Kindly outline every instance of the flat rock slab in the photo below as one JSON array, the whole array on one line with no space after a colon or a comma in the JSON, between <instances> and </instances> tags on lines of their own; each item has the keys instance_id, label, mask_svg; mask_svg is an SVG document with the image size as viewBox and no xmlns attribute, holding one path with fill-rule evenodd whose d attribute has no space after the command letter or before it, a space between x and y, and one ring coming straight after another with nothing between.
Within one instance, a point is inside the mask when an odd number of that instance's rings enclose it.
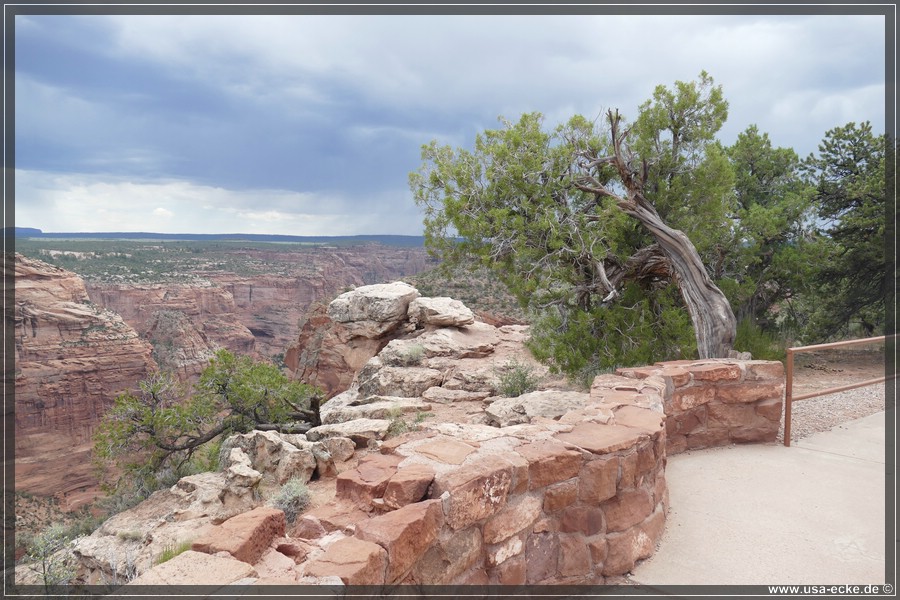
<instances>
[{"instance_id":1,"label":"flat rock slab","mask_svg":"<svg viewBox=\"0 0 900 600\"><path fill-rule=\"evenodd\" d=\"M408 316L411 322L442 327L460 327L473 324L475 320L473 312L460 301L447 297L419 297L410 302L408 309Z\"/></svg>"},{"instance_id":2,"label":"flat rock slab","mask_svg":"<svg viewBox=\"0 0 900 600\"><path fill-rule=\"evenodd\" d=\"M386 550L376 543L352 537L338 540L330 545L320 557L306 564L305 574L316 577L338 576L345 585L380 585L385 583L385 575L388 559Z\"/></svg>"},{"instance_id":3,"label":"flat rock slab","mask_svg":"<svg viewBox=\"0 0 900 600\"><path fill-rule=\"evenodd\" d=\"M286 523L284 511L269 507L259 507L228 519L215 529L193 542L191 547L193 551L214 554L221 551L226 551L238 560L251 564L256 563L268 547L273 539L284 536Z\"/></svg>"},{"instance_id":4,"label":"flat rock slab","mask_svg":"<svg viewBox=\"0 0 900 600\"><path fill-rule=\"evenodd\" d=\"M605 454L628 448L637 444L641 437L646 436L645 432L629 427L614 425L585 423L575 426L571 432L556 434L555 437L559 440L579 447L598 455Z\"/></svg>"},{"instance_id":5,"label":"flat rock slab","mask_svg":"<svg viewBox=\"0 0 900 600\"><path fill-rule=\"evenodd\" d=\"M129 585L139 585L144 586L155 585L177 586L204 585L228 585L245 578L257 577L257 573L251 565L235 559L188 550L165 562L156 566L130 582Z\"/></svg>"},{"instance_id":6,"label":"flat rock slab","mask_svg":"<svg viewBox=\"0 0 900 600\"><path fill-rule=\"evenodd\" d=\"M463 463L467 456L476 451L475 446L450 438L446 437L433 441L429 441L419 445L415 448L416 453L432 459L442 463L458 465Z\"/></svg>"}]
</instances>

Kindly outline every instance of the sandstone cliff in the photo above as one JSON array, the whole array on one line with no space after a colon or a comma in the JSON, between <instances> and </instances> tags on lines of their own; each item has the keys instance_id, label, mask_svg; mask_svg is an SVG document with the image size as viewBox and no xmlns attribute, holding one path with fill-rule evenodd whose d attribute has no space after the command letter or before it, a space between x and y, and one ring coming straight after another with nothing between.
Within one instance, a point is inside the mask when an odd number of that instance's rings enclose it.
<instances>
[{"instance_id":1,"label":"sandstone cliff","mask_svg":"<svg viewBox=\"0 0 900 600\"><path fill-rule=\"evenodd\" d=\"M75 274L17 254L15 262L15 463L16 489L43 495L57 495L64 507L72 508L90 501L97 487L89 458L94 427L117 394L133 387L156 367L151 355L151 347L118 315L90 302L83 280Z\"/></svg>"},{"instance_id":2,"label":"sandstone cliff","mask_svg":"<svg viewBox=\"0 0 900 600\"><path fill-rule=\"evenodd\" d=\"M117 312L143 336L151 340L165 363L170 355L174 370L189 374L204 366L212 349L221 347L240 353L252 353L269 358L283 354L288 346L297 340L300 322L314 302L329 299L344 288L387 281L426 270L431 264L424 249L368 245L342 248L310 248L307 252L243 249L232 252L230 266L219 268L209 265L193 272L201 279L197 284L164 284L88 282L88 292L93 302ZM153 336L160 311L165 311L162 317L178 321L182 327L158 339ZM245 264L245 270L238 274L236 264Z\"/></svg>"}]
</instances>

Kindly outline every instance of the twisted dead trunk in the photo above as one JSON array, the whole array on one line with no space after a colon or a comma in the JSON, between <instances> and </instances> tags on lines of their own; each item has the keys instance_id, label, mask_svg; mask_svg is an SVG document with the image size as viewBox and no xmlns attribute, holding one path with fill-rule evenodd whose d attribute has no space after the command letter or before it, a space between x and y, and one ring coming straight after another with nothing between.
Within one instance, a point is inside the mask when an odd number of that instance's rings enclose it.
<instances>
[{"instance_id":1,"label":"twisted dead trunk","mask_svg":"<svg viewBox=\"0 0 900 600\"><path fill-rule=\"evenodd\" d=\"M619 134L619 113L610 111L608 115L615 155L604 160L614 165L626 189L626 198L605 191L625 213L636 219L651 233L669 261L680 291L692 320L700 358L728 357L732 353L736 332L736 320L727 298L710 278L694 245L684 233L665 224L653 206L642 194L647 174L647 166L644 162L640 171L631 166L632 158L623 146L627 132Z\"/></svg>"}]
</instances>

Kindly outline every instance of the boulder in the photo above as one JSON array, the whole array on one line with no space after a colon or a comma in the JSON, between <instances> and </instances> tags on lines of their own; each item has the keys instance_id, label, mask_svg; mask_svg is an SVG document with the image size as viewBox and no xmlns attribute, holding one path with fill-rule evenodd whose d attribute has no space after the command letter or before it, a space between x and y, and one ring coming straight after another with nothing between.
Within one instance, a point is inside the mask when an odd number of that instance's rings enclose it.
<instances>
[{"instance_id":1,"label":"boulder","mask_svg":"<svg viewBox=\"0 0 900 600\"><path fill-rule=\"evenodd\" d=\"M366 448L370 441L384 439L392 421L384 419L358 419L347 422L324 425L310 429L306 435L311 441L320 441L334 437L350 438L355 443L357 448Z\"/></svg>"},{"instance_id":2,"label":"boulder","mask_svg":"<svg viewBox=\"0 0 900 600\"><path fill-rule=\"evenodd\" d=\"M367 338L376 338L396 329L407 321L407 313L410 303L420 295L417 289L403 282L363 286L342 294L332 301L328 306L327 313L331 319L348 327L354 335Z\"/></svg>"},{"instance_id":3,"label":"boulder","mask_svg":"<svg viewBox=\"0 0 900 600\"><path fill-rule=\"evenodd\" d=\"M473 324L475 321L473 312L461 302L447 297L420 297L413 300L409 305L407 313L410 321L415 324L428 325L439 327L461 327Z\"/></svg>"},{"instance_id":4,"label":"boulder","mask_svg":"<svg viewBox=\"0 0 900 600\"><path fill-rule=\"evenodd\" d=\"M249 459L250 466L265 475L271 476L277 483L282 484L293 478L300 478L304 483L309 481L318 466L318 458L326 461L327 450L321 449L318 457L312 446L307 443L300 449L276 432L255 430L245 434L232 435L224 441L220 450L221 462L230 470L234 465L232 461L232 450L237 449ZM287 436L296 441L297 437Z\"/></svg>"}]
</instances>

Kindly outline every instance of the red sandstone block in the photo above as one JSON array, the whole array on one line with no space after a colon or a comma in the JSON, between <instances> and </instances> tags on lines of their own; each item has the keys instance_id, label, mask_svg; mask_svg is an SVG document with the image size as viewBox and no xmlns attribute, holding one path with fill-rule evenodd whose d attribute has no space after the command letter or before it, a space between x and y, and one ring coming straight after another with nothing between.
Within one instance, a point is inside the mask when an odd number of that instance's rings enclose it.
<instances>
[{"instance_id":1,"label":"red sandstone block","mask_svg":"<svg viewBox=\"0 0 900 600\"><path fill-rule=\"evenodd\" d=\"M353 502L338 500L312 509L303 515L298 522L308 519L316 520L301 530L305 533L319 534L317 524L324 530L323 534L308 538L320 537L326 533L336 531L343 531L361 521L369 518L369 514L361 509ZM305 537L303 534L298 537Z\"/></svg>"},{"instance_id":2,"label":"red sandstone block","mask_svg":"<svg viewBox=\"0 0 900 600\"><path fill-rule=\"evenodd\" d=\"M484 544L496 544L527 528L531 527L540 515L542 502L540 496L519 496L513 500L509 501L505 507L486 521L482 527Z\"/></svg>"},{"instance_id":3,"label":"red sandstone block","mask_svg":"<svg viewBox=\"0 0 900 600\"><path fill-rule=\"evenodd\" d=\"M443 513L440 500L429 500L405 506L399 509L371 519L359 525L356 531L356 538L376 543L385 549L388 555L388 567L385 579L387 583L394 583L400 580L423 554L437 537L443 524Z\"/></svg>"},{"instance_id":4,"label":"red sandstone block","mask_svg":"<svg viewBox=\"0 0 900 600\"><path fill-rule=\"evenodd\" d=\"M581 471L578 483L578 496L581 501L591 505L596 505L605 500L614 496L616 492L619 468L619 459L614 457L603 459L598 459L584 463Z\"/></svg>"},{"instance_id":5,"label":"red sandstone block","mask_svg":"<svg viewBox=\"0 0 900 600\"><path fill-rule=\"evenodd\" d=\"M569 577L586 575L590 572L592 567L590 551L583 536L579 534L559 534L560 554L558 564L558 575L561 577Z\"/></svg>"},{"instance_id":6,"label":"red sandstone block","mask_svg":"<svg viewBox=\"0 0 900 600\"><path fill-rule=\"evenodd\" d=\"M660 370L658 366L647 366L644 367L616 368L616 375L636 379L644 379Z\"/></svg>"},{"instance_id":7,"label":"red sandstone block","mask_svg":"<svg viewBox=\"0 0 900 600\"><path fill-rule=\"evenodd\" d=\"M453 530L462 529L497 512L505 505L512 481L513 465L502 457L495 455L488 455L477 462L436 476L432 486L431 494L432 498L439 498L445 491L450 493L450 506L447 522Z\"/></svg>"},{"instance_id":8,"label":"red sandstone block","mask_svg":"<svg viewBox=\"0 0 900 600\"><path fill-rule=\"evenodd\" d=\"M687 450L687 439L685 435L669 435L666 439L666 456L672 456Z\"/></svg>"},{"instance_id":9,"label":"red sandstone block","mask_svg":"<svg viewBox=\"0 0 900 600\"><path fill-rule=\"evenodd\" d=\"M529 489L532 490L575 477L580 470L582 460L580 452L568 449L562 444L554 440L542 440L542 441L525 444L516 448L516 453L525 458L529 465Z\"/></svg>"},{"instance_id":10,"label":"red sandstone block","mask_svg":"<svg viewBox=\"0 0 900 600\"><path fill-rule=\"evenodd\" d=\"M713 403L708 406L708 417L707 424L710 429L716 428L733 429L748 426L752 426L758 418L754 406L742 404L727 404Z\"/></svg>"},{"instance_id":11,"label":"red sandstone block","mask_svg":"<svg viewBox=\"0 0 900 600\"><path fill-rule=\"evenodd\" d=\"M633 527L623 532L607 535L608 550L606 559L603 564L601 573L607 577L625 574L634 568L638 555L642 549L642 541L639 537L640 527Z\"/></svg>"},{"instance_id":12,"label":"red sandstone block","mask_svg":"<svg viewBox=\"0 0 900 600\"><path fill-rule=\"evenodd\" d=\"M622 490L614 497L600 504L606 521L606 528L608 532L616 532L623 531L641 522L653 512L654 505L649 493L645 489Z\"/></svg>"},{"instance_id":13,"label":"red sandstone block","mask_svg":"<svg viewBox=\"0 0 900 600\"><path fill-rule=\"evenodd\" d=\"M705 364L688 367L694 381L726 382L731 381L739 381L742 374L740 365L731 363L720 363L716 364Z\"/></svg>"},{"instance_id":14,"label":"red sandstone block","mask_svg":"<svg viewBox=\"0 0 900 600\"><path fill-rule=\"evenodd\" d=\"M666 420L668 434L680 434L687 435L705 429L707 420L708 405L705 404L684 412L671 415Z\"/></svg>"},{"instance_id":15,"label":"red sandstone block","mask_svg":"<svg viewBox=\"0 0 900 600\"><path fill-rule=\"evenodd\" d=\"M331 544L319 558L307 563L305 570L305 574L316 577L339 576L345 585L384 585L388 558L386 550L377 544L352 537L347 537L339 540Z\"/></svg>"},{"instance_id":16,"label":"red sandstone block","mask_svg":"<svg viewBox=\"0 0 900 600\"><path fill-rule=\"evenodd\" d=\"M592 423L583 423L575 426L571 432L565 433L558 433L554 437L563 442L577 446L597 455L607 454L632 447L643 437L648 434L629 427Z\"/></svg>"},{"instance_id":17,"label":"red sandstone block","mask_svg":"<svg viewBox=\"0 0 900 600\"><path fill-rule=\"evenodd\" d=\"M606 559L608 551L608 544L605 534L600 534L586 538L586 542L591 558L592 563L598 567L602 565Z\"/></svg>"},{"instance_id":18,"label":"red sandstone block","mask_svg":"<svg viewBox=\"0 0 900 600\"><path fill-rule=\"evenodd\" d=\"M191 550L210 554L225 551L238 560L252 565L256 563L275 538L284 537L286 521L284 511L269 507L258 507L250 511L240 514L225 521L207 534L192 543Z\"/></svg>"},{"instance_id":19,"label":"red sandstone block","mask_svg":"<svg viewBox=\"0 0 900 600\"><path fill-rule=\"evenodd\" d=\"M411 572L417 581L432 584L444 584L453 582L463 573L470 568L483 557L483 545L480 529L476 526L457 532L440 542L432 545L416 563Z\"/></svg>"},{"instance_id":20,"label":"red sandstone block","mask_svg":"<svg viewBox=\"0 0 900 600\"><path fill-rule=\"evenodd\" d=\"M781 398L772 398L774 399L764 400L759 402L754 405L758 415L770 421L780 423L782 415L783 402Z\"/></svg>"},{"instance_id":21,"label":"red sandstone block","mask_svg":"<svg viewBox=\"0 0 900 600\"><path fill-rule=\"evenodd\" d=\"M462 585L473 585L471 586L486 585L489 583L489 579L485 569L481 568L474 569L465 575L459 583Z\"/></svg>"},{"instance_id":22,"label":"red sandstone block","mask_svg":"<svg viewBox=\"0 0 900 600\"><path fill-rule=\"evenodd\" d=\"M543 510L546 512L554 512L574 503L578 495L578 479L572 479L556 484L547 487L544 496ZM582 475L585 469L583 466Z\"/></svg>"},{"instance_id":23,"label":"red sandstone block","mask_svg":"<svg viewBox=\"0 0 900 600\"><path fill-rule=\"evenodd\" d=\"M561 516L559 524L559 531L566 533L580 533L590 536L604 531L604 512L598 507L592 507L579 504L564 509Z\"/></svg>"},{"instance_id":24,"label":"red sandstone block","mask_svg":"<svg viewBox=\"0 0 900 600\"><path fill-rule=\"evenodd\" d=\"M742 427L734 429L730 432L731 441L735 443L768 442L774 441L780 428L778 423L768 421L764 421L769 425L753 427Z\"/></svg>"},{"instance_id":25,"label":"red sandstone block","mask_svg":"<svg viewBox=\"0 0 900 600\"><path fill-rule=\"evenodd\" d=\"M619 458L619 476L617 484L617 488L620 490L637 487L639 478L638 471L638 458L636 450L632 450Z\"/></svg>"},{"instance_id":26,"label":"red sandstone block","mask_svg":"<svg viewBox=\"0 0 900 600\"><path fill-rule=\"evenodd\" d=\"M674 388L682 387L690 384L692 380L691 373L689 370L681 366L669 365L660 369L659 374L662 376L664 380L669 380Z\"/></svg>"},{"instance_id":27,"label":"red sandstone block","mask_svg":"<svg viewBox=\"0 0 900 600\"><path fill-rule=\"evenodd\" d=\"M724 429L709 429L686 436L686 447L691 450L722 446L730 443L730 438L728 430Z\"/></svg>"},{"instance_id":28,"label":"red sandstone block","mask_svg":"<svg viewBox=\"0 0 900 600\"><path fill-rule=\"evenodd\" d=\"M641 408L637 406L620 406L614 412L616 424L637 429L652 435L663 429L666 418L664 414L653 410Z\"/></svg>"},{"instance_id":29,"label":"red sandstone block","mask_svg":"<svg viewBox=\"0 0 900 600\"><path fill-rule=\"evenodd\" d=\"M558 537L552 533L541 533L528 536L525 549L526 565L526 584L538 584L550 579L555 576L557 569L559 549Z\"/></svg>"},{"instance_id":30,"label":"red sandstone block","mask_svg":"<svg viewBox=\"0 0 900 600\"><path fill-rule=\"evenodd\" d=\"M485 564L490 567L496 567L514 556L522 554L524 550L524 541L525 535L517 535L509 538L502 542L492 545L485 546Z\"/></svg>"},{"instance_id":31,"label":"red sandstone block","mask_svg":"<svg viewBox=\"0 0 900 600\"><path fill-rule=\"evenodd\" d=\"M783 397L784 387L783 383L753 382L745 382L741 384L720 386L716 391L715 397L718 402L731 404L738 403L747 403L756 402L761 400L780 399Z\"/></svg>"},{"instance_id":32,"label":"red sandstone block","mask_svg":"<svg viewBox=\"0 0 900 600\"><path fill-rule=\"evenodd\" d=\"M374 498L381 498L389 481L397 471L397 465L402 461L403 457L392 455L371 454L362 458L356 468L340 473L336 479L336 498L348 500L359 504L364 507L368 507Z\"/></svg>"},{"instance_id":33,"label":"red sandstone block","mask_svg":"<svg viewBox=\"0 0 900 600\"><path fill-rule=\"evenodd\" d=\"M778 361L748 361L744 364L746 369L745 376L745 380L749 381L770 380L780 383L784 381L784 365Z\"/></svg>"},{"instance_id":34,"label":"red sandstone block","mask_svg":"<svg viewBox=\"0 0 900 600\"><path fill-rule=\"evenodd\" d=\"M423 464L412 464L398 470L390 479L387 484L383 496L386 506L393 508L399 508L409 504L418 502L424 498L435 474L431 466Z\"/></svg>"},{"instance_id":35,"label":"red sandstone block","mask_svg":"<svg viewBox=\"0 0 900 600\"><path fill-rule=\"evenodd\" d=\"M526 582L526 562L524 554L518 554L505 561L493 569L491 577L492 583L503 585L524 585Z\"/></svg>"},{"instance_id":36,"label":"red sandstone block","mask_svg":"<svg viewBox=\"0 0 900 600\"><path fill-rule=\"evenodd\" d=\"M676 389L669 400L665 403L666 414L671 416L679 412L683 412L708 403L716 397L716 388L709 385L692 385L687 387Z\"/></svg>"}]
</instances>

